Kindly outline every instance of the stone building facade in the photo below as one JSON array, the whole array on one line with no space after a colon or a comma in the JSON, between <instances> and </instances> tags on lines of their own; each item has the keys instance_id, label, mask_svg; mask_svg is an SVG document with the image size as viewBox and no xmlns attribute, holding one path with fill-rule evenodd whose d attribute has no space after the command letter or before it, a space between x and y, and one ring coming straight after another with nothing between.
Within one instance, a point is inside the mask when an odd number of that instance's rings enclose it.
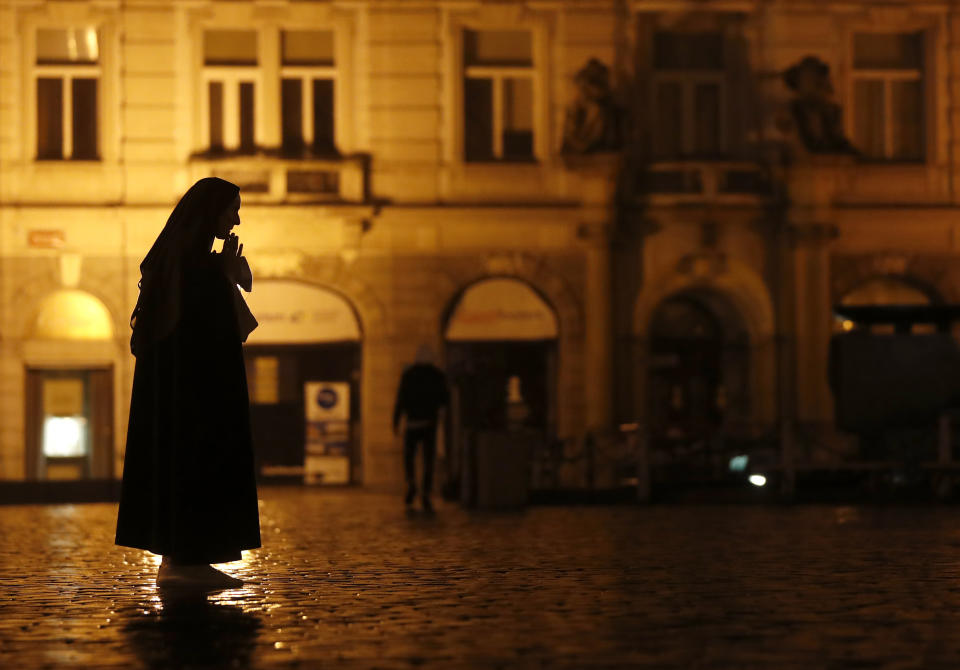
<instances>
[{"instance_id":1,"label":"stone building facade","mask_svg":"<svg viewBox=\"0 0 960 670\"><path fill-rule=\"evenodd\" d=\"M438 351L456 388L449 442L458 450L477 431L503 428L508 404L524 403L527 428L575 453L589 433L603 443L623 423L679 450L720 437L744 449L774 441L783 464L850 454L850 442L833 430L825 357L835 302L955 301L960 268L956 144L960 21L950 3L704 2L696 4L637 0L337 0L0 1L0 479L114 477L120 473L132 371L128 318L137 297L138 264L179 196L200 176L220 175L242 186L241 236L256 279L249 301L263 324L247 346L253 408L266 471L294 472L303 467L313 384L326 384L347 398L340 421L329 479L391 489L402 483L400 445L391 428L392 403L399 374L422 343ZM554 471L551 486L615 485L617 446Z\"/></svg>"}]
</instances>

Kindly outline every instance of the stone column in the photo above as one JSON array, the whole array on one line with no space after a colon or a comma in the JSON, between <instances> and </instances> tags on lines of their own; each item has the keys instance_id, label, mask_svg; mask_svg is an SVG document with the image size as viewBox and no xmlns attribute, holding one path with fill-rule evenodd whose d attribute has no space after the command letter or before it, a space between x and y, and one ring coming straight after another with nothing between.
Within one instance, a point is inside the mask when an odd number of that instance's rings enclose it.
<instances>
[{"instance_id":1,"label":"stone column","mask_svg":"<svg viewBox=\"0 0 960 670\"><path fill-rule=\"evenodd\" d=\"M573 195L579 197L582 210L578 235L584 246L586 265L584 305L585 335L585 361L584 389L586 404L586 429L592 431L602 431L610 428L613 420L612 378L613 360L612 294L611 234L617 217L617 202L616 198L621 159L618 153L566 157L568 186Z\"/></svg>"},{"instance_id":2,"label":"stone column","mask_svg":"<svg viewBox=\"0 0 960 670\"><path fill-rule=\"evenodd\" d=\"M827 377L827 355L832 325L829 267L829 243L839 235L835 221L834 200L852 162L851 156L806 156L787 172L790 201L782 246L781 289L781 354L780 358L781 396L780 400L781 448L786 494L792 494L795 467L798 456L794 449L796 425L800 422L810 428L822 428L831 422L832 406Z\"/></svg>"},{"instance_id":3,"label":"stone column","mask_svg":"<svg viewBox=\"0 0 960 670\"><path fill-rule=\"evenodd\" d=\"M602 430L610 427L612 420L612 342L612 301L609 226L602 224L584 224L581 228L581 236L586 238L586 270L584 314L585 322L585 366L586 420L588 430Z\"/></svg>"}]
</instances>

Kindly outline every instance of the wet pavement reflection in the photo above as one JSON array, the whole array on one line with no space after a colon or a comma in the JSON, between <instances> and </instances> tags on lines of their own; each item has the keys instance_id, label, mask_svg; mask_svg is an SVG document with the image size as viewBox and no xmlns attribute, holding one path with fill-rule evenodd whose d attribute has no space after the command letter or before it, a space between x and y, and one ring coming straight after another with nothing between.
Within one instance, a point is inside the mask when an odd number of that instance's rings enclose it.
<instances>
[{"instance_id":1,"label":"wet pavement reflection","mask_svg":"<svg viewBox=\"0 0 960 670\"><path fill-rule=\"evenodd\" d=\"M435 517L405 512L397 498L359 491L290 488L262 490L263 547L222 568L247 580L242 588L198 595L156 588L157 556L112 546L115 505L0 506L0 668L245 668L301 667L400 668L600 667L701 668L957 668L960 658L960 510L949 507L794 507L706 506L540 507L507 514L474 513L441 504Z\"/></svg>"},{"instance_id":2,"label":"wet pavement reflection","mask_svg":"<svg viewBox=\"0 0 960 670\"><path fill-rule=\"evenodd\" d=\"M221 668L248 667L262 625L258 616L244 611L242 594L221 594L219 601L211 599L210 594L179 589L158 589L159 606L145 614L135 611L127 617L121 628L134 654L149 668L204 667ZM230 604L230 598L237 598L238 604Z\"/></svg>"}]
</instances>

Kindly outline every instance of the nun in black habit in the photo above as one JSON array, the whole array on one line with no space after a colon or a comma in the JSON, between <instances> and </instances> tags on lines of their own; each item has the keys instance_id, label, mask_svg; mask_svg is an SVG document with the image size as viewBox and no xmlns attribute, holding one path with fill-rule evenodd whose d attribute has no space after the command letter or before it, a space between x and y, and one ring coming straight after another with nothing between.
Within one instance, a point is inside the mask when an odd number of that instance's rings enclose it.
<instances>
[{"instance_id":1,"label":"nun in black habit","mask_svg":"<svg viewBox=\"0 0 960 670\"><path fill-rule=\"evenodd\" d=\"M242 582L213 568L210 564L240 560L242 550L260 547L259 519L242 343L257 324L237 287L251 290L252 277L233 228L239 224L240 188L220 178L204 178L192 186L179 202L141 265L140 295L131 318L131 350L136 358L116 540L119 545L144 549L163 556L156 583L224 587L238 586ZM225 240L222 253L212 252L214 237Z\"/></svg>"}]
</instances>

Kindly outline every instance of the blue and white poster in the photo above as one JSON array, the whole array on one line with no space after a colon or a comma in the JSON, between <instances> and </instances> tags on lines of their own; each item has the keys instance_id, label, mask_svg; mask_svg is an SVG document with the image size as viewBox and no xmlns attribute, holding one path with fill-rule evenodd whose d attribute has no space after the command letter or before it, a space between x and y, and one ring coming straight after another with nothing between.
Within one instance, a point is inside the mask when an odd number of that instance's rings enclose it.
<instances>
[{"instance_id":1,"label":"blue and white poster","mask_svg":"<svg viewBox=\"0 0 960 670\"><path fill-rule=\"evenodd\" d=\"M347 382L306 382L304 389L306 425L305 459L304 468L306 483L333 484L345 484L350 482L350 434L350 388Z\"/></svg>"}]
</instances>

